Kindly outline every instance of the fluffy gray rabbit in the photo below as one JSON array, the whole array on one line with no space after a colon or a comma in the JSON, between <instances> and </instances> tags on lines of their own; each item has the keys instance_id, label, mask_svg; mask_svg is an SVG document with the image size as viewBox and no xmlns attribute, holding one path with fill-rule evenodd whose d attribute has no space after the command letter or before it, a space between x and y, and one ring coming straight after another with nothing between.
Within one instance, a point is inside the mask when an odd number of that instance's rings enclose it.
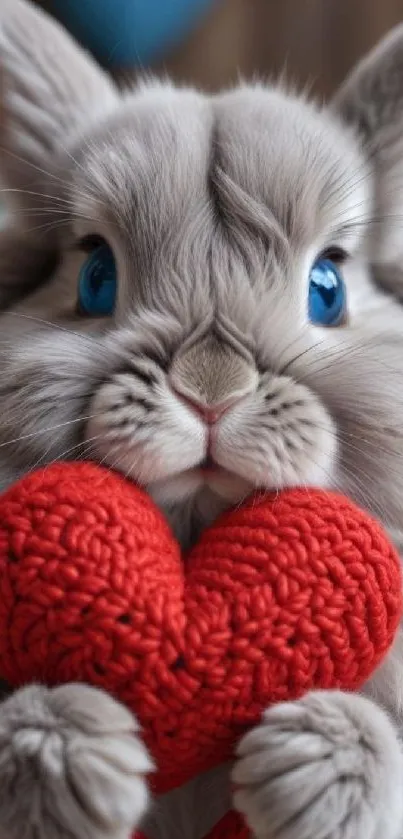
<instances>
[{"instance_id":1,"label":"fluffy gray rabbit","mask_svg":"<svg viewBox=\"0 0 403 839\"><path fill-rule=\"evenodd\" d=\"M185 547L226 507L240 502L255 487L327 485L347 493L381 519L403 550L403 310L398 299L403 297L403 27L396 30L358 68L329 107L319 107L283 86L246 85L214 97L150 80L122 93L57 24L22 0L0 0L0 44L2 91L0 167L10 220L0 239L0 478L2 488L29 469L56 459L90 457L106 463L144 485L167 515ZM103 693L82 685L28 687L6 698L0 708L0 839L128 839L150 809L148 835L173 839L198 839L229 806L230 777L235 784L234 804L245 816L256 839L403 839L403 643L400 635L392 652L360 696L327 691L269 709L258 726L240 742L236 761L149 805L146 779L152 765L132 714Z\"/></svg>"}]
</instances>

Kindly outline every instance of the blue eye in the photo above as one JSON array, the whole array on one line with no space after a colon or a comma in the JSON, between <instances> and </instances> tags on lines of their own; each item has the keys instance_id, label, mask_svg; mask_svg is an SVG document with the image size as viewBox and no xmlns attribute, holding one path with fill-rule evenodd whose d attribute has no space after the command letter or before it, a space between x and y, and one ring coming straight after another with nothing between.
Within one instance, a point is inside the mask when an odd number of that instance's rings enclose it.
<instances>
[{"instance_id":1,"label":"blue eye","mask_svg":"<svg viewBox=\"0 0 403 839\"><path fill-rule=\"evenodd\" d=\"M321 258L313 266L310 273L309 282L308 315L312 323L325 326L337 326L342 322L346 307L346 288L340 271L337 266L331 259Z\"/></svg>"},{"instance_id":2,"label":"blue eye","mask_svg":"<svg viewBox=\"0 0 403 839\"><path fill-rule=\"evenodd\" d=\"M82 313L91 316L106 316L113 313L115 306L117 286L117 272L113 253L107 244L101 244L88 256L80 271L78 283L78 298L79 308Z\"/></svg>"}]
</instances>

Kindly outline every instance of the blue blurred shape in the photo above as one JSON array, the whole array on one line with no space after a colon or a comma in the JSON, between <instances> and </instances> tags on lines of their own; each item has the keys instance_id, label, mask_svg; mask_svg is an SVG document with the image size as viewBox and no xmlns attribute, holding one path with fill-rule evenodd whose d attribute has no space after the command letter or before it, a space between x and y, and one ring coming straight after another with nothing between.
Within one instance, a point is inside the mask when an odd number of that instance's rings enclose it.
<instances>
[{"instance_id":1,"label":"blue blurred shape","mask_svg":"<svg viewBox=\"0 0 403 839\"><path fill-rule=\"evenodd\" d=\"M52 0L51 9L58 18L86 48L90 50L103 63L110 66L147 65L152 61L162 57L172 47L182 40L197 24L202 16L218 0Z\"/></svg>"}]
</instances>

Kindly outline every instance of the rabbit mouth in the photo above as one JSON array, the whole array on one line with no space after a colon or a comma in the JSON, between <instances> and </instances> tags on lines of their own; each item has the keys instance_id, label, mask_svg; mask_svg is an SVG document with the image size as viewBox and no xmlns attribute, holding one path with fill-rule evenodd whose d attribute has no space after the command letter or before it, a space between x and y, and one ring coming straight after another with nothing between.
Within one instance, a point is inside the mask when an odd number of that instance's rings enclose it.
<instances>
[{"instance_id":1,"label":"rabbit mouth","mask_svg":"<svg viewBox=\"0 0 403 839\"><path fill-rule=\"evenodd\" d=\"M190 479L194 487L195 491L203 490L203 487L217 493L220 497L223 491L225 496L228 491L231 497L235 490L235 500L238 500L236 488L238 486L238 491L244 495L247 482L234 471L217 463L214 458L208 455L196 466L192 469L186 470L178 476L179 480L184 479ZM250 492L254 488L250 485Z\"/></svg>"},{"instance_id":2,"label":"rabbit mouth","mask_svg":"<svg viewBox=\"0 0 403 839\"><path fill-rule=\"evenodd\" d=\"M209 478L232 477L236 477L235 473L231 472L231 470L219 464L209 452L194 468L188 471L208 481Z\"/></svg>"},{"instance_id":3,"label":"rabbit mouth","mask_svg":"<svg viewBox=\"0 0 403 839\"><path fill-rule=\"evenodd\" d=\"M211 455L207 455L199 464L197 468L200 472L210 474L219 471L223 471L221 467L216 463Z\"/></svg>"}]
</instances>

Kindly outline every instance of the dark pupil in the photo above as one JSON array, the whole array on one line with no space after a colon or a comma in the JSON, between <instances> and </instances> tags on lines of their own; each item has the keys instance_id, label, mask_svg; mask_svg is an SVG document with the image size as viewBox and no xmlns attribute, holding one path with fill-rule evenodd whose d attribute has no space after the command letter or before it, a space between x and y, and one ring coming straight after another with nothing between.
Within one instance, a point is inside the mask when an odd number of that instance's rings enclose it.
<instances>
[{"instance_id":1,"label":"dark pupil","mask_svg":"<svg viewBox=\"0 0 403 839\"><path fill-rule=\"evenodd\" d=\"M91 289L95 295L97 295L102 285L103 281L103 273L102 266L98 260L91 270L90 281L90 285Z\"/></svg>"},{"instance_id":2,"label":"dark pupil","mask_svg":"<svg viewBox=\"0 0 403 839\"><path fill-rule=\"evenodd\" d=\"M335 285L326 286L323 284L313 283L313 284L319 292L326 307L329 308L333 305L335 296Z\"/></svg>"}]
</instances>

